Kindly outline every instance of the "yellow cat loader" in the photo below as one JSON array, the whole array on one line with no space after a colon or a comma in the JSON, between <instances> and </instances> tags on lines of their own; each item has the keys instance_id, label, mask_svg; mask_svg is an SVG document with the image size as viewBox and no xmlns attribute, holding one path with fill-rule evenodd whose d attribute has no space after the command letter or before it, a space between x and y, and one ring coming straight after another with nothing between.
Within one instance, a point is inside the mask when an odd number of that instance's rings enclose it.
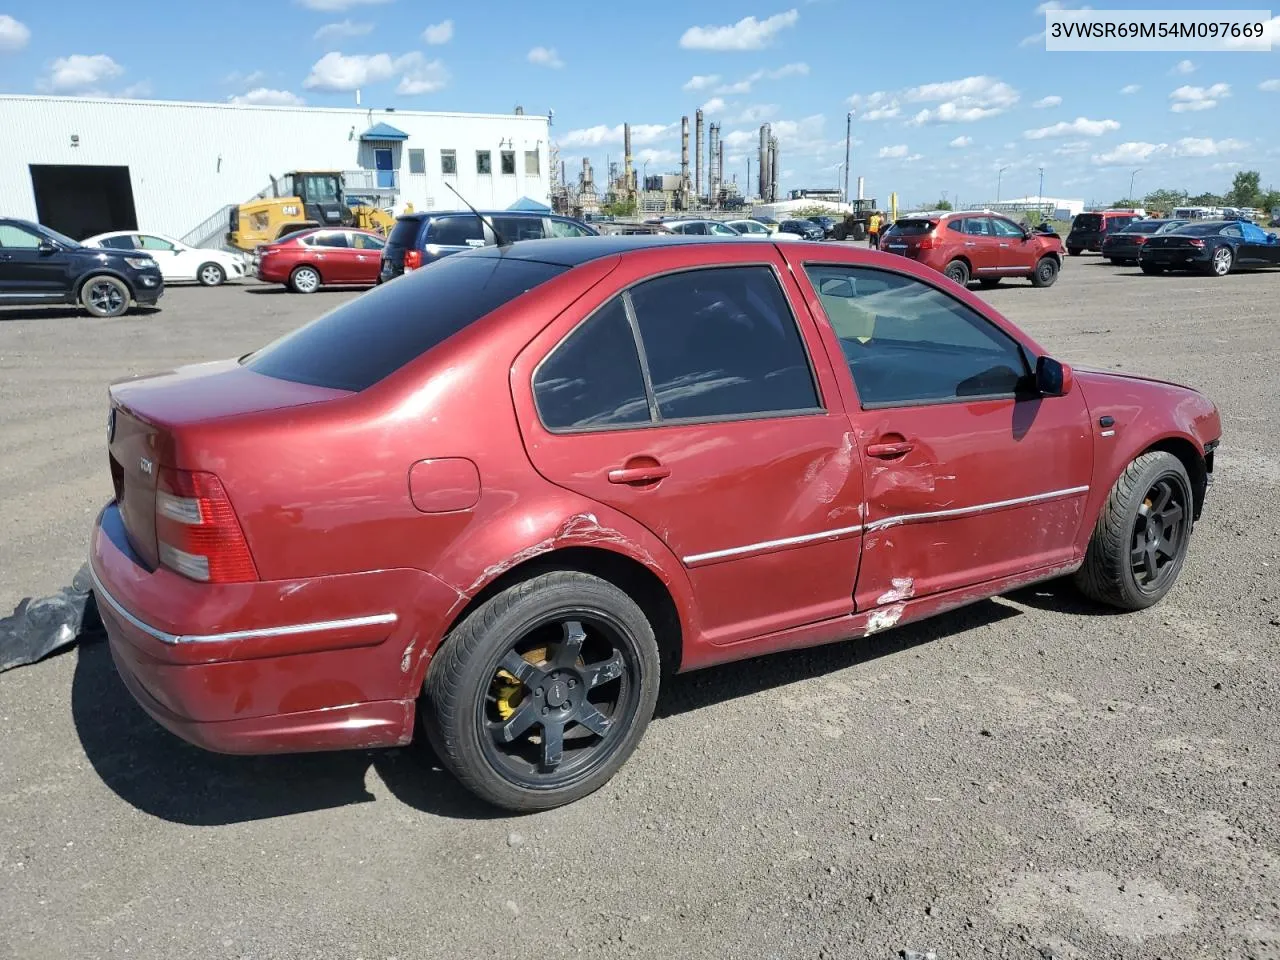
<instances>
[{"instance_id":1,"label":"yellow cat loader","mask_svg":"<svg viewBox=\"0 0 1280 960\"><path fill-rule=\"evenodd\" d=\"M260 245L273 242L288 233L312 227L352 227L387 235L396 220L389 211L381 209L367 199L346 195L341 171L291 171L278 180L273 177L270 195L263 194L231 210L227 240L231 247L250 252Z\"/></svg>"}]
</instances>

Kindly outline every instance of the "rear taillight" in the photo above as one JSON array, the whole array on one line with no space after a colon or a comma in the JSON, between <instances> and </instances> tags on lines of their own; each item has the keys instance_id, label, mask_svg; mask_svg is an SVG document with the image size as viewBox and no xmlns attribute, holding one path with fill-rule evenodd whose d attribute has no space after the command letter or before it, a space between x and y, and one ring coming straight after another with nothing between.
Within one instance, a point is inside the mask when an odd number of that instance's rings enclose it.
<instances>
[{"instance_id":1,"label":"rear taillight","mask_svg":"<svg viewBox=\"0 0 1280 960\"><path fill-rule=\"evenodd\" d=\"M935 234L931 233L922 237L917 244L917 249L924 250L928 250L935 249L938 245L938 240Z\"/></svg>"},{"instance_id":2,"label":"rear taillight","mask_svg":"<svg viewBox=\"0 0 1280 960\"><path fill-rule=\"evenodd\" d=\"M1143 235L1138 235L1134 237L1134 243L1140 246L1144 244L1148 238Z\"/></svg>"},{"instance_id":3,"label":"rear taillight","mask_svg":"<svg viewBox=\"0 0 1280 960\"><path fill-rule=\"evenodd\" d=\"M221 482L211 473L160 468L156 497L156 531L160 563L173 571L194 580L213 583L257 581L258 575L242 530Z\"/></svg>"},{"instance_id":4,"label":"rear taillight","mask_svg":"<svg viewBox=\"0 0 1280 960\"><path fill-rule=\"evenodd\" d=\"M404 262L404 268L406 271L416 269L422 267L422 252L415 249L405 251Z\"/></svg>"},{"instance_id":5,"label":"rear taillight","mask_svg":"<svg viewBox=\"0 0 1280 960\"><path fill-rule=\"evenodd\" d=\"M1205 242L1201 239L1195 238L1191 238L1187 240L1189 244L1194 247L1203 247Z\"/></svg>"}]
</instances>

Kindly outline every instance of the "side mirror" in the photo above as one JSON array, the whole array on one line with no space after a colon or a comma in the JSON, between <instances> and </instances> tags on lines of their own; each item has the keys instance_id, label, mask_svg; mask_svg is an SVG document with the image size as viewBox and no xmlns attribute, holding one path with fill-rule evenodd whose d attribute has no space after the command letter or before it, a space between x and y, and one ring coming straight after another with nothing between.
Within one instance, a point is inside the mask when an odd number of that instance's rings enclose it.
<instances>
[{"instance_id":1,"label":"side mirror","mask_svg":"<svg viewBox=\"0 0 1280 960\"><path fill-rule=\"evenodd\" d=\"M40 254L45 255L55 253L58 249L57 245L46 239L40 241L37 249Z\"/></svg>"},{"instance_id":2,"label":"side mirror","mask_svg":"<svg viewBox=\"0 0 1280 960\"><path fill-rule=\"evenodd\" d=\"M1073 373L1069 366L1047 356L1042 356L1037 359L1035 377L1037 392L1044 396L1064 396L1071 392L1073 384Z\"/></svg>"}]
</instances>

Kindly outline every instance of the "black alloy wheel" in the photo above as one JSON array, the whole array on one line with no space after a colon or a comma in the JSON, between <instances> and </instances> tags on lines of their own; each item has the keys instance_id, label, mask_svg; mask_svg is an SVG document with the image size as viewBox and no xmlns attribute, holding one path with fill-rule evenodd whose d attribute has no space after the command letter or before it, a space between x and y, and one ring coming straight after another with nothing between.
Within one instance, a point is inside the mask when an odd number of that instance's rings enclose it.
<instances>
[{"instance_id":1,"label":"black alloy wheel","mask_svg":"<svg viewBox=\"0 0 1280 960\"><path fill-rule=\"evenodd\" d=\"M1167 589L1166 583L1176 571L1187 540L1191 506L1187 498L1187 493L1177 475L1170 474L1162 477L1150 487L1139 506L1133 527L1130 557L1132 574L1139 589L1147 593L1163 592L1162 587Z\"/></svg>"}]
</instances>

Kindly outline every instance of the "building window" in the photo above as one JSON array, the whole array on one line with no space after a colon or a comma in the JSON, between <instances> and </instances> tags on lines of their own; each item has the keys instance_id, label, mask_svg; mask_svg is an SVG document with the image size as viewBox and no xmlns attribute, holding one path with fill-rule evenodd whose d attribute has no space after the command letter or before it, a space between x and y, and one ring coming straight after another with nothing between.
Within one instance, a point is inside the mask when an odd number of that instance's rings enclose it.
<instances>
[{"instance_id":1,"label":"building window","mask_svg":"<svg viewBox=\"0 0 1280 960\"><path fill-rule=\"evenodd\" d=\"M525 151L524 157L525 159L525 174L528 176L540 176L540 156L538 150Z\"/></svg>"},{"instance_id":2,"label":"building window","mask_svg":"<svg viewBox=\"0 0 1280 960\"><path fill-rule=\"evenodd\" d=\"M409 149L409 166L411 174L425 174L425 151L422 149Z\"/></svg>"},{"instance_id":3,"label":"building window","mask_svg":"<svg viewBox=\"0 0 1280 960\"><path fill-rule=\"evenodd\" d=\"M512 150L504 150L500 152L501 174L515 176L516 168L515 152Z\"/></svg>"},{"instance_id":4,"label":"building window","mask_svg":"<svg viewBox=\"0 0 1280 960\"><path fill-rule=\"evenodd\" d=\"M491 160L491 151L485 150L476 152L476 168L477 174L484 175L488 175L492 173Z\"/></svg>"},{"instance_id":5,"label":"building window","mask_svg":"<svg viewBox=\"0 0 1280 960\"><path fill-rule=\"evenodd\" d=\"M457 175L457 162L456 151L452 149L441 149L441 173L444 175Z\"/></svg>"}]
</instances>

